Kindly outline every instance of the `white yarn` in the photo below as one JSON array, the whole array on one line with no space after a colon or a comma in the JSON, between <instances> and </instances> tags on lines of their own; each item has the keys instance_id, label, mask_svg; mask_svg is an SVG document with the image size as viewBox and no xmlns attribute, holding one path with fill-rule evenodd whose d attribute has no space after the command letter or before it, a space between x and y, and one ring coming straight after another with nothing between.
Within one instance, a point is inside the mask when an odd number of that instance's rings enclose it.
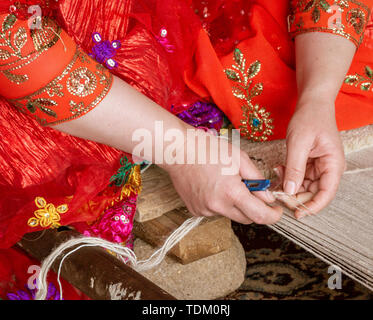
<instances>
[{"instance_id":1,"label":"white yarn","mask_svg":"<svg viewBox=\"0 0 373 320\"><path fill-rule=\"evenodd\" d=\"M57 276L60 292L60 299L63 300L63 293L60 278L61 268L64 261L68 256L84 247L101 247L115 253L125 263L129 262L134 269L139 272L148 270L158 265L162 262L169 250L170 250L189 232L202 222L203 217L192 217L186 221L168 237L163 246L157 250L146 260L138 261L134 251L121 245L104 240L100 238L90 237L83 237L75 238L63 243L59 246L43 261L37 281L38 287L35 299L38 300L45 300L48 291L47 280L47 274L55 261L65 250L73 247L79 245L78 247L70 251L64 255L59 264Z\"/></svg>"},{"instance_id":2,"label":"white yarn","mask_svg":"<svg viewBox=\"0 0 373 320\"><path fill-rule=\"evenodd\" d=\"M352 174L363 173L373 171L373 167L370 167L366 168L358 169L354 169L347 171L345 171L344 174Z\"/></svg>"}]
</instances>

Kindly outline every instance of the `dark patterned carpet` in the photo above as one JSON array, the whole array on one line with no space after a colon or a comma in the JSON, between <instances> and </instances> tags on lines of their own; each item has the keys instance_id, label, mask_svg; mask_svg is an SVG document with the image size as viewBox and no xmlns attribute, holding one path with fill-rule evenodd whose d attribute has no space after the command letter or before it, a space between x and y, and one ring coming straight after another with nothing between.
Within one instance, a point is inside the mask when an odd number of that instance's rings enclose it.
<instances>
[{"instance_id":1,"label":"dark patterned carpet","mask_svg":"<svg viewBox=\"0 0 373 320\"><path fill-rule=\"evenodd\" d=\"M347 299L366 300L373 300L373 292L367 289L358 283L344 275L342 277L342 289L328 289L328 280L331 274L328 274L328 265L287 239L265 226L253 225L244 226L244 225L233 224L233 228L245 250L247 262L246 279L240 288L228 296L223 299L232 300L292 300L296 299L329 300L343 300Z\"/></svg>"}]
</instances>

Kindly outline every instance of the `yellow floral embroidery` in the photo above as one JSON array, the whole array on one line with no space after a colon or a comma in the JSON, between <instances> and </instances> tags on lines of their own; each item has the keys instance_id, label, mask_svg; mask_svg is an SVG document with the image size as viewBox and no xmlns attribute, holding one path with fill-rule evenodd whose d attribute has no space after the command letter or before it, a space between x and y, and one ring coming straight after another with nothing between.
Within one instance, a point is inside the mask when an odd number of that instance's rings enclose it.
<instances>
[{"instance_id":1,"label":"yellow floral embroidery","mask_svg":"<svg viewBox=\"0 0 373 320\"><path fill-rule=\"evenodd\" d=\"M257 96L261 95L263 88L262 83L253 84L253 79L260 71L262 64L258 61L253 62L246 70L246 60L240 50L236 47L233 57L236 64L232 65L232 69L226 69L225 72L228 78L237 84L232 87L233 95L239 99L244 100L245 104L241 106L243 113L243 117L241 120L241 125L239 126L241 133L249 139L256 141L266 141L273 132L274 126L272 125L273 119L269 118L270 114L262 107L257 104L252 104L252 99Z\"/></svg>"},{"instance_id":2,"label":"yellow floral embroidery","mask_svg":"<svg viewBox=\"0 0 373 320\"><path fill-rule=\"evenodd\" d=\"M52 203L48 204L44 198L40 197L35 197L35 204L39 209L34 212L35 217L30 218L28 221L28 225L31 227L36 227L39 225L44 228L50 227L52 228L56 228L60 227L60 214L65 214L68 210L68 205L66 204L61 205L56 208Z\"/></svg>"}]
</instances>

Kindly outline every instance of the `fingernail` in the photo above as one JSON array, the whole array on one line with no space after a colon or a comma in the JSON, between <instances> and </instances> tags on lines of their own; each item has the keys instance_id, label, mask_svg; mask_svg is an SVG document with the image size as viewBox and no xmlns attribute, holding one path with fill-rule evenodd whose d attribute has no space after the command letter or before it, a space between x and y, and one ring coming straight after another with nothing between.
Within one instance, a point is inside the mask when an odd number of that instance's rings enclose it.
<instances>
[{"instance_id":1,"label":"fingernail","mask_svg":"<svg viewBox=\"0 0 373 320\"><path fill-rule=\"evenodd\" d=\"M284 186L284 192L290 194L290 195L294 195L296 191L296 186L295 182L291 181L287 181Z\"/></svg>"},{"instance_id":2,"label":"fingernail","mask_svg":"<svg viewBox=\"0 0 373 320\"><path fill-rule=\"evenodd\" d=\"M299 220L302 219L307 216L308 216L308 214L304 212L300 212L297 216L298 221Z\"/></svg>"},{"instance_id":3,"label":"fingernail","mask_svg":"<svg viewBox=\"0 0 373 320\"><path fill-rule=\"evenodd\" d=\"M273 170L277 176L278 178L280 175L280 173L278 168L277 167L273 169Z\"/></svg>"},{"instance_id":4,"label":"fingernail","mask_svg":"<svg viewBox=\"0 0 373 320\"><path fill-rule=\"evenodd\" d=\"M271 192L267 190L266 189L266 194L268 199L269 199L270 202L274 202L276 200L272 193L273 192Z\"/></svg>"}]
</instances>

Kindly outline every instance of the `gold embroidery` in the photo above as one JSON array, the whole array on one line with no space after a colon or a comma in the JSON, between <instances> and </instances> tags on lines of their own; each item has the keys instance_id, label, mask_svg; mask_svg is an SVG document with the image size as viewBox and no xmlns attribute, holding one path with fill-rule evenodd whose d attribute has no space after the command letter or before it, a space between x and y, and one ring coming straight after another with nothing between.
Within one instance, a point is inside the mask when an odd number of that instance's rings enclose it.
<instances>
[{"instance_id":1,"label":"gold embroidery","mask_svg":"<svg viewBox=\"0 0 373 320\"><path fill-rule=\"evenodd\" d=\"M106 70L104 66L100 64L97 64L96 66L97 72L96 70L96 74L100 79L100 84L107 86L110 85L111 82L110 77L106 76L105 74L105 70Z\"/></svg>"},{"instance_id":2,"label":"gold embroidery","mask_svg":"<svg viewBox=\"0 0 373 320\"><path fill-rule=\"evenodd\" d=\"M42 125L53 124L57 124L74 119L93 108L100 102L110 89L113 78L111 73L99 64L96 65L96 72L94 73L86 68L79 68L71 72L75 63L78 59L87 63L91 63L86 54L77 49L71 61L61 74L44 87L29 95L21 98L13 99L8 100L23 113L29 111L33 113L38 109L51 117L58 118L57 112L48 107L58 107L58 103L54 100L45 98L38 98L45 93L50 97L56 96L59 97L64 97L63 86L60 82L69 75L66 85L68 88L69 93L82 97L92 94L96 88L98 82L104 84L104 88L89 105L85 105L81 102L70 101L70 107L71 115L70 117L50 122L35 115L35 119ZM96 79L96 73L100 80Z\"/></svg>"},{"instance_id":3,"label":"gold embroidery","mask_svg":"<svg viewBox=\"0 0 373 320\"><path fill-rule=\"evenodd\" d=\"M63 89L63 85L61 84L54 84L56 85L51 85L47 87L46 88L47 92L50 97L54 97L55 95L59 97L63 97L64 96Z\"/></svg>"},{"instance_id":4,"label":"gold embroidery","mask_svg":"<svg viewBox=\"0 0 373 320\"><path fill-rule=\"evenodd\" d=\"M0 72L4 74L10 81L17 84L21 84L25 82L29 79L27 75L21 75L12 73L12 71L18 70L28 65L37 59L42 53L50 48L58 42L60 35L62 29L52 20L47 17L43 19L42 25L42 29L31 30L30 34L33 41L35 50L31 50L31 52L23 53L22 50L28 40L26 28L20 26L17 31L12 29L17 21L16 17L13 13L4 18L2 25L2 29L0 33L0 47L4 47L7 49L0 49L0 59L7 62L0 64L0 68L4 68ZM6 61L13 57L16 58L11 61ZM15 32L13 37L13 31Z\"/></svg>"},{"instance_id":5,"label":"gold embroidery","mask_svg":"<svg viewBox=\"0 0 373 320\"><path fill-rule=\"evenodd\" d=\"M8 79L8 80L14 83L19 84L26 82L29 78L28 75L20 75L11 73L9 70L5 70L2 72Z\"/></svg>"},{"instance_id":6,"label":"gold embroidery","mask_svg":"<svg viewBox=\"0 0 373 320\"><path fill-rule=\"evenodd\" d=\"M93 93L97 86L97 82L96 77L91 71L84 67L80 67L71 73L69 78L67 81L67 88L71 94L80 97L85 97Z\"/></svg>"},{"instance_id":7,"label":"gold embroidery","mask_svg":"<svg viewBox=\"0 0 373 320\"><path fill-rule=\"evenodd\" d=\"M61 205L56 208L53 204L48 204L44 198L40 197L35 197L35 204L39 209L34 212L35 217L30 218L28 221L28 225L31 227L36 227L39 225L44 228L50 227L52 228L56 228L60 227L60 214L65 214L68 210L68 205L66 204Z\"/></svg>"},{"instance_id":8,"label":"gold embroidery","mask_svg":"<svg viewBox=\"0 0 373 320\"><path fill-rule=\"evenodd\" d=\"M373 71L369 66L365 66L365 75L361 75L356 73L355 75L347 75L345 78L344 83L357 87L360 86L361 91L367 91L371 89L373 82Z\"/></svg>"},{"instance_id":9,"label":"gold embroidery","mask_svg":"<svg viewBox=\"0 0 373 320\"><path fill-rule=\"evenodd\" d=\"M333 26L328 25L324 26L312 26L304 22L302 15L296 19L296 12L301 13L311 12L311 19L315 25L320 21L321 14L329 14L332 18L331 4L325 0L308 0L306 1L295 1L288 17L288 27L293 36L300 33L317 32L328 32L342 36L352 41L357 46L359 46L363 40L364 34L363 30L367 24L370 13L370 9L365 4L355 0L335 0L333 5L337 5L344 16L345 23L333 24ZM351 10L347 11L348 7Z\"/></svg>"},{"instance_id":10,"label":"gold embroidery","mask_svg":"<svg viewBox=\"0 0 373 320\"><path fill-rule=\"evenodd\" d=\"M35 113L37 109L41 110L44 113L50 116L57 118L57 114L52 110L48 107L56 106L57 104L54 100L43 98L38 98L36 99L32 99L28 101L26 106L28 110L32 113Z\"/></svg>"},{"instance_id":11,"label":"gold embroidery","mask_svg":"<svg viewBox=\"0 0 373 320\"><path fill-rule=\"evenodd\" d=\"M313 22L316 23L320 20L321 14L321 10L325 12L329 11L330 5L326 0L312 0L307 2L303 9L303 12L309 12L312 8L312 12L311 13Z\"/></svg>"},{"instance_id":12,"label":"gold embroidery","mask_svg":"<svg viewBox=\"0 0 373 320\"><path fill-rule=\"evenodd\" d=\"M346 16L347 23L349 23L354 27L355 31L357 34L361 34L363 32L365 24L366 19L367 21L365 13L361 10L357 8L349 10Z\"/></svg>"},{"instance_id":13,"label":"gold embroidery","mask_svg":"<svg viewBox=\"0 0 373 320\"><path fill-rule=\"evenodd\" d=\"M236 83L232 89L233 95L237 98L245 101L245 104L241 106L243 112L243 116L240 127L241 133L248 138L255 141L266 141L269 136L273 134L273 119L269 118L270 114L264 108L252 103L252 99L256 96L262 95L263 87L262 83L253 84L253 78L261 71L261 63L258 61L253 62L246 70L246 60L240 50L237 47L234 51L233 57L236 64L232 65L232 69L226 69L225 72L228 78Z\"/></svg>"},{"instance_id":14,"label":"gold embroidery","mask_svg":"<svg viewBox=\"0 0 373 320\"><path fill-rule=\"evenodd\" d=\"M62 30L55 21L45 16L42 21L42 25L40 29L32 29L30 33L32 38L35 49L38 52L42 52L52 47L59 41Z\"/></svg>"}]
</instances>

